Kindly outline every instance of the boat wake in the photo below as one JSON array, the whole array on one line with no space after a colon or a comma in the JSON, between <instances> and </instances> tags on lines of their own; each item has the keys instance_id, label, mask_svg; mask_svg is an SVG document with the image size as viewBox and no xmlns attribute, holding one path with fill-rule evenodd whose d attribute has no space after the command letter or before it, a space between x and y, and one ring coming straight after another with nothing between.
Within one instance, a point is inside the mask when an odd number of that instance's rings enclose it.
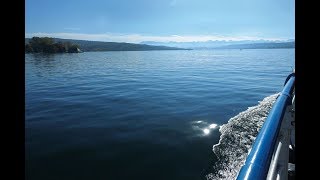
<instances>
[{"instance_id":1,"label":"boat wake","mask_svg":"<svg viewBox=\"0 0 320 180\"><path fill-rule=\"evenodd\" d=\"M205 175L207 180L218 179L220 180L225 179L236 179L237 175L245 161L245 160L252 145L270 110L271 110L273 104L276 100L280 93L275 94L265 98L256 106L250 107L229 120L227 124L222 125L219 130L221 134L220 138L219 143L213 146L213 151L217 158L217 160L207 175Z\"/></svg>"}]
</instances>

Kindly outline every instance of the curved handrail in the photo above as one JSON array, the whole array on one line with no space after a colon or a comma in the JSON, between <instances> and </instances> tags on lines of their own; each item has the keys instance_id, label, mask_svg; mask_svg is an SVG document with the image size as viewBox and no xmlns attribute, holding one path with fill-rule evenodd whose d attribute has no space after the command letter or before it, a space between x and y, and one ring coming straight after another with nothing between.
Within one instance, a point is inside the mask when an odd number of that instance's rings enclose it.
<instances>
[{"instance_id":1,"label":"curved handrail","mask_svg":"<svg viewBox=\"0 0 320 180\"><path fill-rule=\"evenodd\" d=\"M247 158L245 163L242 167L237 177L237 180L259 180L266 179L276 142L279 132L283 117L285 113L286 107L291 104L292 92L294 88L295 80L295 74L293 73L288 76L285 85L280 95L277 99L273 106L258 135Z\"/></svg>"}]
</instances>

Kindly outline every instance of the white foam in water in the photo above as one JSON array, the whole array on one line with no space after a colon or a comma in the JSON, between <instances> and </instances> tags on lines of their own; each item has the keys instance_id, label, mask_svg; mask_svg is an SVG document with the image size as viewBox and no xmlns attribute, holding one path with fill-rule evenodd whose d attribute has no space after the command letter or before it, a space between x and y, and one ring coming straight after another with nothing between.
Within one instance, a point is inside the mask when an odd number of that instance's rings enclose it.
<instances>
[{"instance_id":1,"label":"white foam in water","mask_svg":"<svg viewBox=\"0 0 320 180\"><path fill-rule=\"evenodd\" d=\"M237 176L240 169L244 163L250 149L254 141L268 114L271 109L273 104L280 93L278 93L265 98L256 106L250 107L229 120L227 124L222 125L219 130L221 134L220 138L219 143L213 146L213 151L218 158L217 162L213 166L214 171L206 175L206 179L209 180L213 179L218 180L229 179L236 179Z\"/></svg>"}]
</instances>

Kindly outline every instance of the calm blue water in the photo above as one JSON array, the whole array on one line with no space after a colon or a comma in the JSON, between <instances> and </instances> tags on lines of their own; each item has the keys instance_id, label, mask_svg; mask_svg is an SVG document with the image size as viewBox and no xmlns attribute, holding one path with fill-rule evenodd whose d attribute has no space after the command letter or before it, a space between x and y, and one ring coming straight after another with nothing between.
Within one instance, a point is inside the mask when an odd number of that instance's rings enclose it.
<instances>
[{"instance_id":1,"label":"calm blue water","mask_svg":"<svg viewBox=\"0 0 320 180\"><path fill-rule=\"evenodd\" d=\"M63 180L78 179L111 180L134 179L160 179L189 180L205 179L205 175L213 171L211 165L218 161L212 147L219 142L221 133L218 128L240 113L257 104L265 98L281 91L286 77L294 67L294 49L254 49L250 50L202 50L180 51L142 51L120 52L88 52L77 54L56 54L52 55L32 54L25 54L26 84L26 106L25 140L26 150L26 179L35 180L46 179Z\"/></svg>"}]
</instances>

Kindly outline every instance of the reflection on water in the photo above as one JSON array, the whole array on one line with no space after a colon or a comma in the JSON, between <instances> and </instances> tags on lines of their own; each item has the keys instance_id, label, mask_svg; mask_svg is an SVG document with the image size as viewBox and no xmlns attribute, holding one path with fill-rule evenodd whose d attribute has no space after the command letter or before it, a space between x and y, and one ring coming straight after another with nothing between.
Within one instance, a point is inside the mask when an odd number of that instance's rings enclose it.
<instances>
[{"instance_id":1,"label":"reflection on water","mask_svg":"<svg viewBox=\"0 0 320 180\"><path fill-rule=\"evenodd\" d=\"M204 129L203 130L204 134L207 135L210 133L210 130L206 128Z\"/></svg>"},{"instance_id":2,"label":"reflection on water","mask_svg":"<svg viewBox=\"0 0 320 180\"><path fill-rule=\"evenodd\" d=\"M265 97L280 91L283 85L283 79L289 74L294 63L294 49L276 50L248 50L244 51L226 50L158 51L114 52L88 52L77 54L25 54L26 82L26 179L34 180L51 179L152 179L197 180L204 176L203 171L211 161L215 161L212 146L219 142L220 134L218 129L232 117L252 106Z\"/></svg>"},{"instance_id":3,"label":"reflection on water","mask_svg":"<svg viewBox=\"0 0 320 180\"><path fill-rule=\"evenodd\" d=\"M197 121L193 121L191 122L192 126L193 129L198 136L206 136L210 134L210 132L214 130L215 129L217 129L218 125L219 124L212 123L210 124L204 120L199 120Z\"/></svg>"},{"instance_id":4,"label":"reflection on water","mask_svg":"<svg viewBox=\"0 0 320 180\"><path fill-rule=\"evenodd\" d=\"M212 124L208 127L211 129L213 129L217 127L217 124Z\"/></svg>"}]
</instances>

